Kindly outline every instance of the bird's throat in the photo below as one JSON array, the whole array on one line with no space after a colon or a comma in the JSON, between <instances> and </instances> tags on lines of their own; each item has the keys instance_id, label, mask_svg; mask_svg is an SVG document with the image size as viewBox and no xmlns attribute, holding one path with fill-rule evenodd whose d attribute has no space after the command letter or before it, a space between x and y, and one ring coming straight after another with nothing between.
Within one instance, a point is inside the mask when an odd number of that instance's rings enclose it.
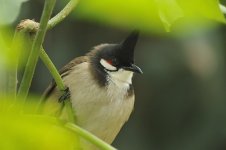
<instances>
[{"instance_id":1,"label":"bird's throat","mask_svg":"<svg viewBox=\"0 0 226 150\"><path fill-rule=\"evenodd\" d=\"M115 72L111 72L107 73L109 74L109 79L113 82L119 84L132 84L132 82L133 72L124 70L125 69L119 69L119 70Z\"/></svg>"}]
</instances>

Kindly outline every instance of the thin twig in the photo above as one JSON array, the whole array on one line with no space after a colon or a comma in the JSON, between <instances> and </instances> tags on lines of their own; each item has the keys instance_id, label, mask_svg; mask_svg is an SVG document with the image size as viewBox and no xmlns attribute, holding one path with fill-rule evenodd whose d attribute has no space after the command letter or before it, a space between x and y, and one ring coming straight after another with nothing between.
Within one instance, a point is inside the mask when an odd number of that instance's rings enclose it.
<instances>
[{"instance_id":1,"label":"thin twig","mask_svg":"<svg viewBox=\"0 0 226 150\"><path fill-rule=\"evenodd\" d=\"M86 140L100 148L102 150L116 150L115 148L108 144L103 141L94 135L87 131L74 124L70 123L66 123L65 126L67 128L74 132Z\"/></svg>"},{"instance_id":2,"label":"thin twig","mask_svg":"<svg viewBox=\"0 0 226 150\"><path fill-rule=\"evenodd\" d=\"M48 22L48 29L51 29L59 23L63 21L72 11L77 5L79 1L80 0L71 0L59 13Z\"/></svg>"},{"instance_id":3,"label":"thin twig","mask_svg":"<svg viewBox=\"0 0 226 150\"><path fill-rule=\"evenodd\" d=\"M40 53L40 57L43 62L50 72L56 83L58 88L60 91L64 91L66 88L60 75L54 64L52 62L48 55L47 55L45 51L42 46ZM66 99L65 101L64 99L64 103L67 111L69 121L73 123L75 123L76 119L75 121L76 116L74 112L73 113L72 105L70 99ZM42 105L44 100L42 97L40 101L39 107L42 107ZM39 109L41 108L37 108Z\"/></svg>"},{"instance_id":4,"label":"thin twig","mask_svg":"<svg viewBox=\"0 0 226 150\"><path fill-rule=\"evenodd\" d=\"M61 90L65 90L66 88L64 85L63 81L57 69L53 63L52 62L48 55L46 53L44 49L43 48L42 46L40 53L40 57L43 62L50 72L54 79L60 91Z\"/></svg>"}]
</instances>

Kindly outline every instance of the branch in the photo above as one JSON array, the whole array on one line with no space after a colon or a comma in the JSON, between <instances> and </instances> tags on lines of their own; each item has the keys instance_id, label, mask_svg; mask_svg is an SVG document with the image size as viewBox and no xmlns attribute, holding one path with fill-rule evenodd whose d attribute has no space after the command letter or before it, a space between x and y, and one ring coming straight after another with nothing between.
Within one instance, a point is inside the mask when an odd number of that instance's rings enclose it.
<instances>
[{"instance_id":1,"label":"branch","mask_svg":"<svg viewBox=\"0 0 226 150\"><path fill-rule=\"evenodd\" d=\"M73 10L77 5L79 1L80 0L70 0L70 1L58 14L48 21L47 30L51 29L64 20ZM17 30L25 32L34 33L36 33L38 31L39 27L39 23L34 21L35 20L25 19L24 21L23 19L17 27Z\"/></svg>"},{"instance_id":2,"label":"branch","mask_svg":"<svg viewBox=\"0 0 226 150\"><path fill-rule=\"evenodd\" d=\"M48 29L52 29L54 27L59 23L65 19L73 10L77 5L79 1L80 0L70 0L70 1L59 13L48 22Z\"/></svg>"},{"instance_id":3,"label":"branch","mask_svg":"<svg viewBox=\"0 0 226 150\"><path fill-rule=\"evenodd\" d=\"M27 62L25 70L20 87L18 92L18 96L25 100L28 94L29 89L31 84L32 79L35 69L38 59L40 50L47 30L47 24L50 17L55 4L56 0L46 0L45 3L44 9L42 15L39 29L35 37L32 47L30 55Z\"/></svg>"},{"instance_id":4,"label":"branch","mask_svg":"<svg viewBox=\"0 0 226 150\"><path fill-rule=\"evenodd\" d=\"M116 150L115 148L108 144L103 141L89 132L85 130L74 124L70 123L66 123L65 126L67 128L74 132L86 140L100 148L102 150Z\"/></svg>"}]
</instances>

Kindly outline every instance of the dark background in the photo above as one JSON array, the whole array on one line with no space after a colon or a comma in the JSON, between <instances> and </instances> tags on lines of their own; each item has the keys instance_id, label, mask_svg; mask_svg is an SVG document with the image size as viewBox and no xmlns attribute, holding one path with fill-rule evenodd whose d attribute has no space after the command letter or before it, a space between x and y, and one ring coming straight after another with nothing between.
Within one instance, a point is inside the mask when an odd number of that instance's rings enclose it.
<instances>
[{"instance_id":1,"label":"dark background","mask_svg":"<svg viewBox=\"0 0 226 150\"><path fill-rule=\"evenodd\" d=\"M135 109L128 122L124 127L113 144L116 147L121 150L206 150L226 150L226 103L225 99L226 87L225 61L226 35L225 25L218 24L206 29L200 28L192 32L181 35L180 34L174 35L168 33L161 35L142 33L136 48L136 55L135 53L136 64L141 67L144 73L143 75L135 75L134 82L136 97ZM89 21L78 20L71 15L64 21L48 32L44 43L44 47L54 63L59 69L75 57L83 55L91 49L92 47L101 43L116 43L121 41L129 34L128 30L93 23ZM51 76L40 60L35 74L31 90L32 94L41 94L47 86L51 80ZM29 18L38 21L42 12L43 2L39 0L31 0L24 4L18 20L15 24L19 23L19 20ZM64 6L58 3L53 13L55 14Z\"/></svg>"}]
</instances>

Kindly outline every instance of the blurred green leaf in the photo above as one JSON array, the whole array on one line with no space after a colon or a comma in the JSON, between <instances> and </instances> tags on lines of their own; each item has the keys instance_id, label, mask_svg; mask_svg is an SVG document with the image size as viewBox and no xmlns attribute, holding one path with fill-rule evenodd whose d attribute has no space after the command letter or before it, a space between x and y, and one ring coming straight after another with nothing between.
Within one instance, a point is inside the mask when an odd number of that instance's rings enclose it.
<instances>
[{"instance_id":1,"label":"blurred green leaf","mask_svg":"<svg viewBox=\"0 0 226 150\"><path fill-rule=\"evenodd\" d=\"M156 2L158 7L158 11L159 17L163 24L166 30L166 31L170 31L170 28L173 23L178 19L184 16L183 11L175 0L157 0Z\"/></svg>"},{"instance_id":2,"label":"blurred green leaf","mask_svg":"<svg viewBox=\"0 0 226 150\"><path fill-rule=\"evenodd\" d=\"M27 1L29 0L0 0L0 25L4 25L12 23L17 17L19 13L20 9L22 3Z\"/></svg>"},{"instance_id":3,"label":"blurred green leaf","mask_svg":"<svg viewBox=\"0 0 226 150\"><path fill-rule=\"evenodd\" d=\"M99 23L105 23L118 26L124 27L137 28L137 27L145 29L159 29L163 28L162 22L160 20L158 14L157 6L155 2L156 1L150 0L99 0L84 0L79 2L79 4L75 12L75 15L82 18L87 19L98 22Z\"/></svg>"},{"instance_id":4,"label":"blurred green leaf","mask_svg":"<svg viewBox=\"0 0 226 150\"><path fill-rule=\"evenodd\" d=\"M183 10L186 17L199 18L206 18L214 20L225 23L226 21L224 16L221 10L220 11L219 0L188 0L190 1L184 0L177 0L179 5L180 5Z\"/></svg>"},{"instance_id":5,"label":"blurred green leaf","mask_svg":"<svg viewBox=\"0 0 226 150\"><path fill-rule=\"evenodd\" d=\"M18 59L22 51L23 49L24 51L24 40L22 36L13 39L13 32L12 32L8 30L4 30L0 28L0 54L1 52L0 59L0 66L4 66L2 67L9 69L14 66L17 65L18 61Z\"/></svg>"},{"instance_id":6,"label":"blurred green leaf","mask_svg":"<svg viewBox=\"0 0 226 150\"><path fill-rule=\"evenodd\" d=\"M10 98L1 98L0 103L0 149L3 150L54 150L64 150L62 149L70 150L79 149L78 142L78 138L75 134L70 132L69 130L65 128L62 122L57 119L53 117L43 115L27 114L26 113L27 110L35 110L36 103L31 104L27 104L24 106L24 110L23 114L19 111L22 105L19 103L13 104ZM33 99L29 99L30 101Z\"/></svg>"},{"instance_id":7,"label":"blurred green leaf","mask_svg":"<svg viewBox=\"0 0 226 150\"><path fill-rule=\"evenodd\" d=\"M75 15L80 18L87 19L100 23L104 23L123 27L132 28L140 28L144 30L150 30L161 31L165 30L169 31L171 26L176 23L177 20L181 18L193 18L195 19L200 18L201 20L206 19L210 19L225 23L225 19L223 14L220 10L218 0L156 0L97 0L81 0L75 12Z\"/></svg>"}]
</instances>

